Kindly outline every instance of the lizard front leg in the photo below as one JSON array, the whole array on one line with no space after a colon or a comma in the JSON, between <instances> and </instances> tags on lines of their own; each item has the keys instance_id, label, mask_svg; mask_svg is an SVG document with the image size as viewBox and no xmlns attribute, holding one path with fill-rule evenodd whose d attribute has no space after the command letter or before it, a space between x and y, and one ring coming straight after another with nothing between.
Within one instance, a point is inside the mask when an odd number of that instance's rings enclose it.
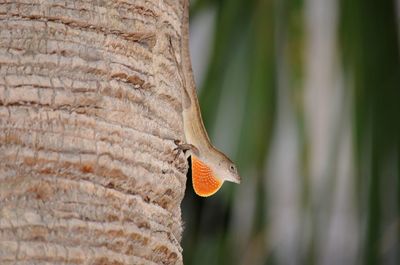
<instances>
[{"instance_id":1,"label":"lizard front leg","mask_svg":"<svg viewBox=\"0 0 400 265\"><path fill-rule=\"evenodd\" d=\"M191 144L186 143L182 143L182 141L180 140L174 140L175 145L178 146L174 149L175 151L178 150L183 151L185 153L186 157L190 156L191 153L197 155L195 156L199 156L199 151L197 147ZM192 152L187 152L187 151L191 151Z\"/></svg>"}]
</instances>

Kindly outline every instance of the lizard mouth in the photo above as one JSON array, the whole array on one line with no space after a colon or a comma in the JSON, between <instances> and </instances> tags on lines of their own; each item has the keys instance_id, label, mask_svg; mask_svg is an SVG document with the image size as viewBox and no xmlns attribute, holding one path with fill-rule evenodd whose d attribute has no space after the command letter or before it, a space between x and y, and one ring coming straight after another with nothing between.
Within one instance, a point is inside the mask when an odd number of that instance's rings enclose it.
<instances>
[{"instance_id":1,"label":"lizard mouth","mask_svg":"<svg viewBox=\"0 0 400 265\"><path fill-rule=\"evenodd\" d=\"M240 184L241 180L240 176L238 175L235 176L235 177L230 180L228 180L228 181L238 184Z\"/></svg>"}]
</instances>

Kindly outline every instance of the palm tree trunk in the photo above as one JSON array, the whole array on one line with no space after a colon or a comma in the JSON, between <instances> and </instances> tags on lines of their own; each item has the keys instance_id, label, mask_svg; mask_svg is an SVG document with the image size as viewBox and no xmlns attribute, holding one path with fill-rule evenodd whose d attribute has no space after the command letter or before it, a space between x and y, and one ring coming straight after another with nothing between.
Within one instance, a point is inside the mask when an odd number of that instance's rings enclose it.
<instances>
[{"instance_id":1,"label":"palm tree trunk","mask_svg":"<svg viewBox=\"0 0 400 265\"><path fill-rule=\"evenodd\" d=\"M180 243L182 229L180 203L184 195L186 163L182 155L175 159L173 139L182 139L180 83L171 53L169 37L177 44L181 35L182 2L154 1L28 1L12 0L0 2L0 264L182 264L182 257Z\"/></svg>"}]
</instances>

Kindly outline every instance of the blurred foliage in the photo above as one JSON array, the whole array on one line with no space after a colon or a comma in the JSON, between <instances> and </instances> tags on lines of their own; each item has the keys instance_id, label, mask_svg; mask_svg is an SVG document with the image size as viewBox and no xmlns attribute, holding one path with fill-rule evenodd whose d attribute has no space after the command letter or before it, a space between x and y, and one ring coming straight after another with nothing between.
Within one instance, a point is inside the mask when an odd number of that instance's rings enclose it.
<instances>
[{"instance_id":1,"label":"blurred foliage","mask_svg":"<svg viewBox=\"0 0 400 265\"><path fill-rule=\"evenodd\" d=\"M392 1L381 1L365 0L348 1L342 0L341 35L343 58L347 70L354 74L354 92L355 140L357 153L358 185L358 191L359 205L362 217L365 221L366 229L362 244L363 249L362 254L365 264L396 264L386 259L387 253L382 253L382 247L384 236L392 222L397 228L397 234L400 235L400 183L399 164L400 144L399 140L400 132L400 60L398 36L399 31L396 13L396 3ZM400 244L397 236L397 250L393 249L396 261L400 263ZM386 209L390 206L393 195L398 204L392 209ZM385 172L390 162L395 164L392 173Z\"/></svg>"},{"instance_id":2,"label":"blurred foliage","mask_svg":"<svg viewBox=\"0 0 400 265\"><path fill-rule=\"evenodd\" d=\"M211 138L217 138L213 132L222 130L228 140L228 146L214 140L215 145L228 152L237 163L243 180L241 185L226 184L215 196L207 198L195 197L189 178L183 208L185 227L183 243L185 265L242 264L287 264L279 253L293 255L294 264L335 264L342 253L337 253L335 258L323 251L335 245L334 239L330 239L329 226L333 223L335 198L342 194L338 184L341 171L335 168L340 156L338 149L345 125L336 130L328 163L329 170L322 194L317 194L311 171L313 163L312 147L317 144L306 118L310 102L305 100L307 86L307 57L303 51L311 49L312 34L306 24L307 16L318 16L317 9L312 9L313 1L291 0L197 0L191 4L191 18L210 7L216 9L215 29L208 69L201 92L200 101L204 122ZM353 242L355 249L343 255L344 260L351 260L358 264L400 264L400 80L399 25L397 18L395 1L353 0L327 1L333 4L337 32L335 36L338 58L334 58L337 63L342 99L336 107L340 113L349 114L351 137L351 154L350 177L354 184L348 196L354 200L355 207L349 215L355 223ZM274 135L281 118L277 101L286 96L287 104L293 112L297 145L298 173L293 177L299 181L299 192L297 238L294 252L277 247L271 234L282 231L273 231L271 211L273 204L270 183L269 162L275 154L271 151ZM250 212L251 216L240 216L243 197L254 210ZM245 219L251 221L248 234L240 230ZM321 218L320 213L326 211L325 215ZM286 85L288 91L282 91Z\"/></svg>"}]
</instances>

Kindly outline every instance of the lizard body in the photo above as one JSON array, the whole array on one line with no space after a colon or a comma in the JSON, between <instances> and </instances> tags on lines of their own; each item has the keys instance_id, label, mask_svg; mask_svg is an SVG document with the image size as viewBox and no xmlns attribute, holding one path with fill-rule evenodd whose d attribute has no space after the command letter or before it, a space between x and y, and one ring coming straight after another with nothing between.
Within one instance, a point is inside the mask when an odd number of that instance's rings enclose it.
<instances>
[{"instance_id":1,"label":"lizard body","mask_svg":"<svg viewBox=\"0 0 400 265\"><path fill-rule=\"evenodd\" d=\"M240 183L240 179L235 164L224 154L212 145L205 128L202 118L196 91L196 87L192 70L189 48L189 0L184 0L183 21L181 31L182 40L181 43L181 64L183 76L182 94L183 106L183 119L185 140L187 145L194 146L196 150L191 154L192 174L192 181L195 192L200 196L206 197L215 193L222 185L224 181L228 181L236 183Z\"/></svg>"}]
</instances>

